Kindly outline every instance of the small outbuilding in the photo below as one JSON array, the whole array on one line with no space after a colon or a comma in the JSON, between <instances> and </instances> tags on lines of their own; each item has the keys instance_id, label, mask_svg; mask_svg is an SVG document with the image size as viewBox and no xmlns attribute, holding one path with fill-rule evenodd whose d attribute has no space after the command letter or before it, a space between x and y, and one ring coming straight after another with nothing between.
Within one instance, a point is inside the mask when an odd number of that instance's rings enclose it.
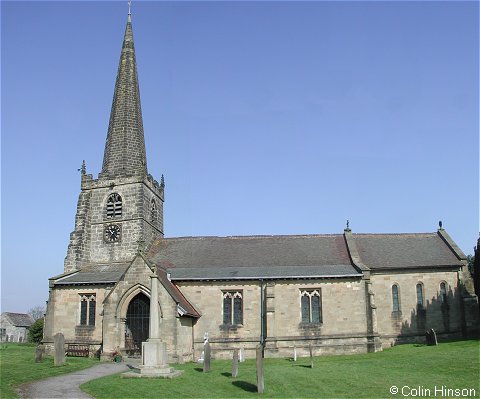
<instances>
[{"instance_id":1,"label":"small outbuilding","mask_svg":"<svg viewBox=\"0 0 480 399\"><path fill-rule=\"evenodd\" d=\"M30 327L34 322L34 320L31 315L22 313L2 312L0 319L0 342L25 342L27 339L27 334Z\"/></svg>"}]
</instances>

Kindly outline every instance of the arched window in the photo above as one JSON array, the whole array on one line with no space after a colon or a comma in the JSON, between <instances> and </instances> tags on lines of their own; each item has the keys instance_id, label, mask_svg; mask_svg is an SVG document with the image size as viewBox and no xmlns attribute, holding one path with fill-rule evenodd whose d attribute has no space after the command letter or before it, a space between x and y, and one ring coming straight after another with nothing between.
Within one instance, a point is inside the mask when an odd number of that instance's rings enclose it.
<instances>
[{"instance_id":1,"label":"arched window","mask_svg":"<svg viewBox=\"0 0 480 399\"><path fill-rule=\"evenodd\" d=\"M394 284L392 287L392 296L393 312L400 312L399 290L399 288L397 284Z\"/></svg>"},{"instance_id":2,"label":"arched window","mask_svg":"<svg viewBox=\"0 0 480 399\"><path fill-rule=\"evenodd\" d=\"M440 285L440 293L441 301L444 303L448 302L447 301L447 286L445 282L441 282Z\"/></svg>"},{"instance_id":3,"label":"arched window","mask_svg":"<svg viewBox=\"0 0 480 399\"><path fill-rule=\"evenodd\" d=\"M95 326L96 299L96 294L80 294L80 325L86 325Z\"/></svg>"},{"instance_id":4,"label":"arched window","mask_svg":"<svg viewBox=\"0 0 480 399\"><path fill-rule=\"evenodd\" d=\"M419 283L418 282L416 286L417 302L417 307L419 308L423 308L424 306L424 299L423 284Z\"/></svg>"},{"instance_id":5,"label":"arched window","mask_svg":"<svg viewBox=\"0 0 480 399\"><path fill-rule=\"evenodd\" d=\"M320 289L316 289L312 290L301 290L301 309L302 323L322 323L322 312L321 297L321 293Z\"/></svg>"},{"instance_id":6,"label":"arched window","mask_svg":"<svg viewBox=\"0 0 480 399\"><path fill-rule=\"evenodd\" d=\"M151 222L154 223L157 221L157 208L156 203L154 199L152 199L151 204L151 213L150 218L151 216Z\"/></svg>"},{"instance_id":7,"label":"arched window","mask_svg":"<svg viewBox=\"0 0 480 399\"><path fill-rule=\"evenodd\" d=\"M243 295L242 291L224 291L223 294L223 325L239 325L243 324Z\"/></svg>"},{"instance_id":8,"label":"arched window","mask_svg":"<svg viewBox=\"0 0 480 399\"><path fill-rule=\"evenodd\" d=\"M117 193L113 193L108 197L106 207L106 212L107 218L120 218L122 215L122 200L121 196Z\"/></svg>"}]
</instances>

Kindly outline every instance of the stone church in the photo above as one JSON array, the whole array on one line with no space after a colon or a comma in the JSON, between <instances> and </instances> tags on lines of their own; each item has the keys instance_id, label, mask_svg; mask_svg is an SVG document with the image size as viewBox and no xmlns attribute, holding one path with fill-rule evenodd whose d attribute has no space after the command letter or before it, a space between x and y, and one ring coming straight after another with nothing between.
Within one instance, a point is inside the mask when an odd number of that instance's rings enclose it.
<instances>
[{"instance_id":1,"label":"stone church","mask_svg":"<svg viewBox=\"0 0 480 399\"><path fill-rule=\"evenodd\" d=\"M467 267L466 257L442 227L432 233L376 234L353 233L348 227L340 234L207 237L164 237L163 212L165 184L162 176L159 183L148 173L131 18L129 13L121 51L101 171L95 180L82 164L81 183L74 228L71 234L63 273L49 279L49 292L43 342L51 349L54 334L63 333L67 343L89 345L91 354L97 353L106 358L117 349L127 356L138 356L142 342L148 339L150 301L157 301L161 311L160 328L162 339L166 343L170 363L197 360L203 349L204 335L208 333L213 357L230 356L232 348L243 348L247 357L252 356L256 345L264 343L266 356L292 356L294 346L301 356L311 344L315 354L372 352L399 343L423 340L426 329L434 328L440 339L472 335L478 333L478 302ZM158 285L158 297L152 298L150 294L152 281Z\"/></svg>"}]
</instances>

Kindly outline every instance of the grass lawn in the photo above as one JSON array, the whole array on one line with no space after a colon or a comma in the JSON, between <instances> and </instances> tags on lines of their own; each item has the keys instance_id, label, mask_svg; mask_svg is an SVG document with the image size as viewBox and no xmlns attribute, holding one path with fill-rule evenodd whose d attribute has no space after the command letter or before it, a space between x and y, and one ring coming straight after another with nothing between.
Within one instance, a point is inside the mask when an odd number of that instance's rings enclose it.
<instances>
[{"instance_id":1,"label":"grass lawn","mask_svg":"<svg viewBox=\"0 0 480 399\"><path fill-rule=\"evenodd\" d=\"M47 357L40 363L35 363L34 358L35 348L35 344L21 344L9 343L3 344L0 350L0 398L4 399L9 398L18 398L16 393L14 387L23 383L48 377L64 374L86 368L99 363L98 359L78 358L67 357L67 361L66 365L57 367L53 366L53 357Z\"/></svg>"},{"instance_id":2,"label":"grass lawn","mask_svg":"<svg viewBox=\"0 0 480 399\"><path fill-rule=\"evenodd\" d=\"M265 359L265 391L263 397L302 398L351 398L355 397L380 398L400 398L404 397L400 391L396 396L389 393L390 387L394 385L402 389L405 385L404 393L411 396L439 398L446 397L439 392L435 393L435 387L462 388L475 389L474 397L480 397L479 374L479 341L470 341L442 343L438 346L402 345L378 353L344 356L324 356L315 358L313 370L309 366L309 358L303 358L295 362L288 359ZM203 374L200 364L175 365L175 368L184 370L184 375L174 379L123 379L118 375L101 378L82 385L82 389L96 398L182 398L186 397L203 398L216 398L257 397L256 388L255 362L251 359L239 364L239 376L235 379L231 379L231 361L213 360L211 373ZM411 391L419 387L431 390L430 395L426 395L426 391Z\"/></svg>"}]
</instances>

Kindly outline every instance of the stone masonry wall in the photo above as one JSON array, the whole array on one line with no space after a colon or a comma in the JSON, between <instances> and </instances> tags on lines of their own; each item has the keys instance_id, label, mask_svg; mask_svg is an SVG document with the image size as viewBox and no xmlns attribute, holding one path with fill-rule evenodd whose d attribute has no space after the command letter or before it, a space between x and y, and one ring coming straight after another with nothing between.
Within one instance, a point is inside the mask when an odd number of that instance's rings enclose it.
<instances>
[{"instance_id":1,"label":"stone masonry wall","mask_svg":"<svg viewBox=\"0 0 480 399\"><path fill-rule=\"evenodd\" d=\"M163 235L163 207L164 189L150 176L140 179L131 177L127 178L105 179L92 180L90 175L82 175L82 190L78 200L75 228L71 235L64 270L67 272L79 269L90 263L123 262L132 260L141 244L146 249L156 237ZM118 193L122 198L122 217L108 218L106 212L106 202L109 196L114 193ZM114 223L121 226L121 241L112 243L105 242L104 233L106 226ZM155 220L152 220L151 203L154 198L157 208Z\"/></svg>"},{"instance_id":2,"label":"stone masonry wall","mask_svg":"<svg viewBox=\"0 0 480 399\"><path fill-rule=\"evenodd\" d=\"M382 339L384 348L393 344L419 339L423 341L426 329L434 328L438 334L455 335L461 334L462 324L461 316L462 312L458 286L458 273L454 271L431 271L427 270L423 272L407 273L398 273L390 272L386 274L375 273L371 275L372 287L375 293L377 308L378 331ZM424 311L417 309L417 298L416 287L417 283L422 283L424 288ZM399 300L401 312L393 312L392 289L393 284L397 284L399 288ZM440 285L444 281L447 286L447 304L443 302L440 293Z\"/></svg>"},{"instance_id":3,"label":"stone masonry wall","mask_svg":"<svg viewBox=\"0 0 480 399\"><path fill-rule=\"evenodd\" d=\"M75 221L75 229L70 235L70 242L67 251L67 255L64 262L64 272L68 272L80 269L90 260L90 255L89 251L90 247L90 204L91 190L82 190L79 196Z\"/></svg>"},{"instance_id":4,"label":"stone masonry wall","mask_svg":"<svg viewBox=\"0 0 480 399\"><path fill-rule=\"evenodd\" d=\"M102 340L102 305L105 295L108 291L105 287L99 288L95 286L84 286L76 288L56 288L51 291L48 304L50 311L46 312L49 318L48 323L48 330L45 331L44 338L44 342L53 342L53 336L60 332L64 334L66 343L86 343L99 344ZM95 321L95 326L80 326L80 310L81 294L96 294Z\"/></svg>"},{"instance_id":5,"label":"stone masonry wall","mask_svg":"<svg viewBox=\"0 0 480 399\"><path fill-rule=\"evenodd\" d=\"M366 329L366 309L364 284L362 280L348 281L306 280L302 282L285 280L267 284L266 294L267 328L267 352L272 356L292 355L294 345L306 354L307 348L310 343L315 347L315 353L367 352ZM218 357L228 357L233 347L246 349L247 354L253 355L255 346L259 343L261 333L260 312L260 282L240 281L238 282L183 282L178 284L183 293L202 315L194 327L195 357L199 356L202 350L204 333L208 332L214 355ZM322 293L322 310L323 322L319 325L302 325L301 320L300 293L302 289L320 289ZM223 325L223 291L238 291L243 291L243 325L229 328Z\"/></svg>"}]
</instances>

